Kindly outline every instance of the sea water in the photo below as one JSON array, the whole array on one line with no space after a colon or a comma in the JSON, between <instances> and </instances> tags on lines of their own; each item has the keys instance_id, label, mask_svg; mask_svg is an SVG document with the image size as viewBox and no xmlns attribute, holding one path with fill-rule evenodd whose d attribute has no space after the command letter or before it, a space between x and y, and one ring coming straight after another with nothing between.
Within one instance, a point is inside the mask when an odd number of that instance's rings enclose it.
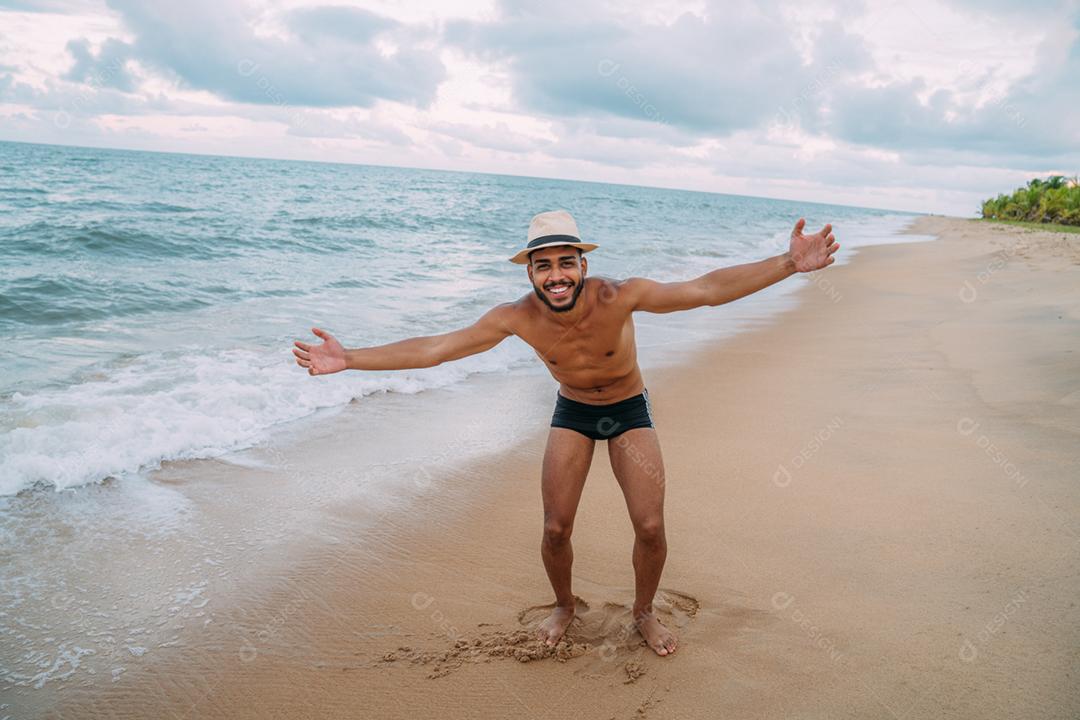
<instances>
[{"instance_id":1,"label":"sea water","mask_svg":"<svg viewBox=\"0 0 1080 720\"><path fill-rule=\"evenodd\" d=\"M292 362L292 340L318 342L309 329L321 325L349 347L368 346L467 326L492 306L531 292L524 269L506 259L522 246L532 214L562 207L574 213L584 239L601 246L589 255L591 275L685 279L717 267L756 260L784 251L792 224L802 215L812 230L830 221L844 247L891 239L913 216L895 212L665 189L471 173L0 143L0 496L34 488L63 489L146 471L168 460L216 457L260 443L271 429L382 391L415 393L485 374L544 371L531 349L514 338L481 355L423 370L339 374L313 378ZM684 318L638 315L639 341L663 362L673 327L698 339L732 329L715 314L693 327Z\"/></svg>"}]
</instances>

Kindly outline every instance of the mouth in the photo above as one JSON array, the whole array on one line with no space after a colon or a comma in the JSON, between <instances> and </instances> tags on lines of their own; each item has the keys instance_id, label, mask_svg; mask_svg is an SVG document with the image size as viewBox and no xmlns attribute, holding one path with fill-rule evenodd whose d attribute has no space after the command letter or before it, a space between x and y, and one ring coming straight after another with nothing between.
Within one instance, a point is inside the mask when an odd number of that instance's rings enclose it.
<instances>
[{"instance_id":1,"label":"mouth","mask_svg":"<svg viewBox=\"0 0 1080 720\"><path fill-rule=\"evenodd\" d=\"M572 283L559 283L556 284L545 286L545 290L551 295L555 297L560 297L568 295L572 287Z\"/></svg>"}]
</instances>

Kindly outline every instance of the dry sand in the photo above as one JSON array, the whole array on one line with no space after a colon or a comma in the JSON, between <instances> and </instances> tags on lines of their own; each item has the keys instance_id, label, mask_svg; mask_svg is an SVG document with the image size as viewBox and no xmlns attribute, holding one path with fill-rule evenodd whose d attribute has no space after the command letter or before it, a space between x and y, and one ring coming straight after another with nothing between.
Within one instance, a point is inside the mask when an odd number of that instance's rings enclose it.
<instances>
[{"instance_id":1,"label":"dry sand","mask_svg":"<svg viewBox=\"0 0 1080 720\"><path fill-rule=\"evenodd\" d=\"M673 718L1080 718L1080 483L1080 238L933 217L919 219L912 231L940 235L939 242L861 248L849 264L824 271L801 291L799 307L688 359L682 368L646 371L667 468L668 562L657 603L682 642L672 658L655 657L627 627L632 596L631 527L600 442L575 527L575 589L583 610L556 653L540 651L527 633L552 597L540 560L539 431L497 457L434 471L433 490L417 509L421 527L390 521L362 524L348 507L324 515L336 542L293 556L262 590L208 628L204 642L182 648L53 714L84 717Z\"/></svg>"}]
</instances>

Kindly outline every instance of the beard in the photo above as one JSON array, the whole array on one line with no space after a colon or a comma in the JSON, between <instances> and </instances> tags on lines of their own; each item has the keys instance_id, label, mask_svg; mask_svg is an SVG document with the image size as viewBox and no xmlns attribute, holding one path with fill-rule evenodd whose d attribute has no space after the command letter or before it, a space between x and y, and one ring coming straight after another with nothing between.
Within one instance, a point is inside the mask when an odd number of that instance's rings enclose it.
<instances>
[{"instance_id":1,"label":"beard","mask_svg":"<svg viewBox=\"0 0 1080 720\"><path fill-rule=\"evenodd\" d=\"M570 302L563 306L556 306L551 303L542 289L534 285L534 291L542 302L551 310L556 313L565 312L572 310L576 303L584 285L583 278L582 282L574 283Z\"/></svg>"}]
</instances>

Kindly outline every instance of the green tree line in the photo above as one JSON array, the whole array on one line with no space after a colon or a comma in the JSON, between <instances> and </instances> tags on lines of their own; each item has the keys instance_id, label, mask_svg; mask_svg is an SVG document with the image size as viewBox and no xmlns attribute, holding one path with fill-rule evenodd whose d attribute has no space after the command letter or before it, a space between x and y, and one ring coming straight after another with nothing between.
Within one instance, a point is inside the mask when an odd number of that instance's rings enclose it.
<instances>
[{"instance_id":1,"label":"green tree line","mask_svg":"<svg viewBox=\"0 0 1080 720\"><path fill-rule=\"evenodd\" d=\"M1055 175L1043 180L1036 178L1028 182L1026 186L1016 189L1011 195L1001 194L982 203L982 217L987 219L1012 220L1073 225L1080 225L1080 182L1077 177L1069 178L1059 175Z\"/></svg>"}]
</instances>

